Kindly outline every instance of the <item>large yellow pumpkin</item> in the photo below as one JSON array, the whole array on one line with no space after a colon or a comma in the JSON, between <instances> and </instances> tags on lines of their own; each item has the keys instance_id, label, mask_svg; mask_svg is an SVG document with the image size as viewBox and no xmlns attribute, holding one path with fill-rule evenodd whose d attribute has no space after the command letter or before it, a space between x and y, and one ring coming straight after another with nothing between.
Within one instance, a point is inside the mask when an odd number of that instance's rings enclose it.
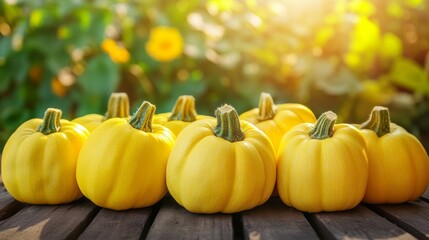
<instances>
[{"instance_id":1,"label":"large yellow pumpkin","mask_svg":"<svg viewBox=\"0 0 429 240\"><path fill-rule=\"evenodd\" d=\"M429 182L429 158L424 148L418 139L401 127L395 124L390 122L390 118L389 109L382 107L375 107L371 113L369 120L361 125L361 130L365 137L368 145L369 174L367 187L364 201L370 203L401 203L416 199L424 193L428 186Z\"/></svg>"},{"instance_id":2,"label":"large yellow pumpkin","mask_svg":"<svg viewBox=\"0 0 429 240\"><path fill-rule=\"evenodd\" d=\"M155 110L155 106L145 101L133 116L128 120L124 118L112 118L104 122L93 131L82 148L78 159L76 176L80 189L85 196L99 206L116 210L121 210L144 207L152 205L159 201L165 194L167 190L165 180L165 174L167 161L174 142L174 136L172 132L164 127L151 122Z\"/></svg>"},{"instance_id":3,"label":"large yellow pumpkin","mask_svg":"<svg viewBox=\"0 0 429 240\"><path fill-rule=\"evenodd\" d=\"M110 97L108 102L107 111L104 116L99 114L88 114L84 116L73 119L72 122L78 123L87 128L89 132L91 132L104 121L111 118L127 118L130 116L129 103L129 99L126 93L121 92L119 93L112 93Z\"/></svg>"},{"instance_id":4,"label":"large yellow pumpkin","mask_svg":"<svg viewBox=\"0 0 429 240\"><path fill-rule=\"evenodd\" d=\"M279 196L284 203L299 210L308 212L335 211L350 209L356 206L362 199L365 193L368 174L368 162L366 152L366 143L360 131L352 125L346 124L335 124L337 118L334 112L326 112L319 117L316 124L306 123L295 126L283 137L278 154L277 184Z\"/></svg>"},{"instance_id":5,"label":"large yellow pumpkin","mask_svg":"<svg viewBox=\"0 0 429 240\"><path fill-rule=\"evenodd\" d=\"M48 108L43 119L31 119L22 124L9 138L4 148L2 155L2 179L5 187L10 194L12 196L19 201L34 204L54 204L67 203L80 198L82 195L78 187L76 180L76 163L79 152L89 133L83 126L61 119L62 112L58 109Z\"/></svg>"},{"instance_id":6,"label":"large yellow pumpkin","mask_svg":"<svg viewBox=\"0 0 429 240\"><path fill-rule=\"evenodd\" d=\"M166 113L156 114L153 121L154 123L163 125L172 131L176 136L187 126L191 123L198 120L210 117L203 115L198 115L195 108L195 97L188 95L181 95L177 100L171 112Z\"/></svg>"},{"instance_id":7,"label":"large yellow pumpkin","mask_svg":"<svg viewBox=\"0 0 429 240\"><path fill-rule=\"evenodd\" d=\"M271 196L275 181L275 155L273 147L267 136L253 125L244 121L240 121L234 108L228 105L216 109L216 119L211 118L197 121L184 128L177 139L167 164L167 185L170 193L176 201L190 211L197 213L213 213L217 212L232 213L250 209L263 203Z\"/></svg>"},{"instance_id":8,"label":"large yellow pumpkin","mask_svg":"<svg viewBox=\"0 0 429 240\"><path fill-rule=\"evenodd\" d=\"M240 119L247 121L253 124L265 133L266 133L272 142L275 150L277 153L281 139L285 133L298 124L307 122L312 123L316 122L316 119L312 111L304 105L295 103L290 103L274 105L273 100L270 94L262 92L259 101L259 107L243 113L240 115Z\"/></svg>"}]
</instances>

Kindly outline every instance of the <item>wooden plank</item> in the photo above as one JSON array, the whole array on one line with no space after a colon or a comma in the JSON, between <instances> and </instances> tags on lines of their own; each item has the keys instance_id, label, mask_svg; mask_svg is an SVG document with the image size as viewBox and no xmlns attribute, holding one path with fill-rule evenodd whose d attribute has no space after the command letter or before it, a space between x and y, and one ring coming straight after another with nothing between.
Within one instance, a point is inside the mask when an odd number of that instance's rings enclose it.
<instances>
[{"instance_id":1,"label":"wooden plank","mask_svg":"<svg viewBox=\"0 0 429 240\"><path fill-rule=\"evenodd\" d=\"M310 214L309 218L312 223L313 227L315 227L321 237L325 239L348 239L352 238L357 239L414 239L414 237L386 219L378 215L362 205L358 205L357 207L351 210L338 212L326 212L314 214Z\"/></svg>"},{"instance_id":2,"label":"wooden plank","mask_svg":"<svg viewBox=\"0 0 429 240\"><path fill-rule=\"evenodd\" d=\"M153 224L149 230L147 237L147 239L162 239L160 240L169 239L233 239L233 231L232 216L224 214L193 214L177 204L172 198L166 197L164 202L155 219Z\"/></svg>"},{"instance_id":3,"label":"wooden plank","mask_svg":"<svg viewBox=\"0 0 429 240\"><path fill-rule=\"evenodd\" d=\"M11 197L5 188L3 187L5 186L0 186L0 211L6 206L15 200L14 199L12 196Z\"/></svg>"},{"instance_id":4,"label":"wooden plank","mask_svg":"<svg viewBox=\"0 0 429 240\"><path fill-rule=\"evenodd\" d=\"M245 238L248 239L251 233L255 231L259 233L261 239L316 239L317 235L307 220L301 212L287 206L277 197L272 197L263 205L251 210L243 212L243 221Z\"/></svg>"},{"instance_id":5,"label":"wooden plank","mask_svg":"<svg viewBox=\"0 0 429 240\"><path fill-rule=\"evenodd\" d=\"M17 201L7 192L5 188L1 184L0 189L0 220L3 220L11 216L26 206L24 204Z\"/></svg>"},{"instance_id":6,"label":"wooden plank","mask_svg":"<svg viewBox=\"0 0 429 240\"><path fill-rule=\"evenodd\" d=\"M371 206L372 209L376 209L375 211L388 219L407 231L408 231L418 238L429 238L429 203L419 200L415 201L409 202L408 203L400 204L379 205Z\"/></svg>"},{"instance_id":7,"label":"wooden plank","mask_svg":"<svg viewBox=\"0 0 429 240\"><path fill-rule=\"evenodd\" d=\"M1 222L0 223L0 239L65 239L76 238L95 216L99 209L88 200L84 199L74 203L62 205L33 205L25 208L11 217Z\"/></svg>"},{"instance_id":8,"label":"wooden plank","mask_svg":"<svg viewBox=\"0 0 429 240\"><path fill-rule=\"evenodd\" d=\"M143 231L145 225L151 213L152 208L143 208L141 209L135 209L124 211L117 211L106 209L102 209L93 220L86 230L79 237L79 239L139 239Z\"/></svg>"}]
</instances>

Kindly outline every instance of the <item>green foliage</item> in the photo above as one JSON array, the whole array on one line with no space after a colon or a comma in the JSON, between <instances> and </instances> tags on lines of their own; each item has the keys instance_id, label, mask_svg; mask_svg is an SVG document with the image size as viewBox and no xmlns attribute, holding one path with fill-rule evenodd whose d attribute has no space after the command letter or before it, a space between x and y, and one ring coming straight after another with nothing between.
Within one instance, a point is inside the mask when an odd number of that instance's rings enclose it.
<instances>
[{"instance_id":1,"label":"green foliage","mask_svg":"<svg viewBox=\"0 0 429 240\"><path fill-rule=\"evenodd\" d=\"M125 91L130 96L134 111L144 98L157 105L157 113L170 111L177 97L183 94L193 94L197 100L197 111L202 114L213 114L214 109L224 103L232 104L240 113L256 106L261 91L271 92L276 102L299 102L309 105L317 115L328 110L337 111L342 121L363 122L374 105L384 105L392 109L392 118L417 135L429 133L429 97L428 62L429 29L421 26L428 21L429 2L421 0L351 0L296 1L292 0L240 1L206 0L150 1L58 1L0 0L0 124L0 147L21 123L31 118L42 117L46 107L57 107L63 109L63 116L69 119L89 113L104 113L110 92ZM185 44L184 53L178 58L168 62L158 62L147 53L145 47L152 29L158 26L169 26L180 30ZM123 54L117 59L102 46L106 39L112 39L129 54L128 58Z\"/></svg>"}]
</instances>

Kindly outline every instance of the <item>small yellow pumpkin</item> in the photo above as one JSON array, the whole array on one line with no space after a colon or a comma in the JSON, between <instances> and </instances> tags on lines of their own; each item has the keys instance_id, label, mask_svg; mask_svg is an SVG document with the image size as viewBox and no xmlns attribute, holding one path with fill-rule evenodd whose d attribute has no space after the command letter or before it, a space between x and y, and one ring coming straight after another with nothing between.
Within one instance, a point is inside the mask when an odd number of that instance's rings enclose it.
<instances>
[{"instance_id":1,"label":"small yellow pumpkin","mask_svg":"<svg viewBox=\"0 0 429 240\"><path fill-rule=\"evenodd\" d=\"M175 104L171 112L158 114L154 116L154 123L163 125L168 128L177 136L182 130L184 128L191 123L198 120L210 117L203 115L198 115L195 109L195 97L188 95L182 95L177 99Z\"/></svg>"},{"instance_id":2,"label":"small yellow pumpkin","mask_svg":"<svg viewBox=\"0 0 429 240\"><path fill-rule=\"evenodd\" d=\"M162 125L152 124L152 118L156 107L145 100L133 116L128 120L124 118L112 118L105 121L93 131L82 148L78 158L76 174L78 184L83 194L97 205L103 207L116 210L121 210L144 207L152 205L159 201L166 193L165 173L167 161L175 140L173 133Z\"/></svg>"},{"instance_id":3,"label":"small yellow pumpkin","mask_svg":"<svg viewBox=\"0 0 429 240\"><path fill-rule=\"evenodd\" d=\"M366 152L366 142L361 132L354 126L347 124L336 124L337 117L335 113L329 111L321 115L315 124L309 123L300 124L291 129L282 139L278 155L277 184L279 196L284 203L299 210L308 212L335 211L350 209L356 206L362 199L365 193L368 174L368 162Z\"/></svg>"},{"instance_id":4,"label":"small yellow pumpkin","mask_svg":"<svg viewBox=\"0 0 429 240\"><path fill-rule=\"evenodd\" d=\"M277 152L282 136L294 126L298 124L307 122L312 123L316 122L316 119L312 111L304 105L295 103L290 103L275 105L270 94L262 92L260 96L259 107L243 113L240 115L240 119L247 121L253 124L269 136L275 149Z\"/></svg>"},{"instance_id":5,"label":"small yellow pumpkin","mask_svg":"<svg viewBox=\"0 0 429 240\"><path fill-rule=\"evenodd\" d=\"M32 204L54 204L67 203L79 199L82 195L78 187L76 180L76 163L79 152L89 133L83 126L61 119L62 112L58 109L48 108L43 119L31 119L22 124L9 138L3 150L1 167L3 183L9 194L19 201Z\"/></svg>"},{"instance_id":6,"label":"small yellow pumpkin","mask_svg":"<svg viewBox=\"0 0 429 240\"><path fill-rule=\"evenodd\" d=\"M364 135L368 145L369 177L365 196L363 200L368 203L382 204L387 203L402 203L408 201L414 200L421 196L427 188L429 183L429 158L424 148L418 139L401 127L395 124L390 122L390 118L389 109L378 106L373 108L369 120L361 125L361 130Z\"/></svg>"},{"instance_id":7,"label":"small yellow pumpkin","mask_svg":"<svg viewBox=\"0 0 429 240\"><path fill-rule=\"evenodd\" d=\"M215 114L217 119L209 118L196 121L184 129L178 137L167 164L167 186L172 196L177 202L188 210L195 213L213 213L217 212L230 213L246 210L262 204L269 198L273 190L276 177L275 172L276 167L274 150L271 142L264 133L248 122L240 121L237 113L234 108L228 105L224 105L216 110Z\"/></svg>"},{"instance_id":8,"label":"small yellow pumpkin","mask_svg":"<svg viewBox=\"0 0 429 240\"><path fill-rule=\"evenodd\" d=\"M104 116L97 114L88 114L84 116L73 119L72 122L78 123L87 128L89 132L91 132L104 121L111 118L128 118L130 110L129 109L129 99L126 93L120 92L122 93L112 93L109 99L107 111Z\"/></svg>"}]
</instances>

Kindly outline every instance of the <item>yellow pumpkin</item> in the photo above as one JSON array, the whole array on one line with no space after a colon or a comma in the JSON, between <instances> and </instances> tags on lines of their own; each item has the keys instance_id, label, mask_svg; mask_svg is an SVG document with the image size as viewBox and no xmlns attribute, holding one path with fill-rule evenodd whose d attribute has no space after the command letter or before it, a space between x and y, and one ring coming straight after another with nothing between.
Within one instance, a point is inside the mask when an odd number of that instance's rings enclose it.
<instances>
[{"instance_id":1,"label":"yellow pumpkin","mask_svg":"<svg viewBox=\"0 0 429 240\"><path fill-rule=\"evenodd\" d=\"M368 162L366 152L366 143L362 134L356 127L348 124L335 124L337 117L334 113L329 111L321 115L315 124L305 123L295 126L282 139L278 155L277 184L279 196L284 203L299 210L308 212L335 211L350 209L356 206L362 199L365 193L368 174Z\"/></svg>"},{"instance_id":2,"label":"yellow pumpkin","mask_svg":"<svg viewBox=\"0 0 429 240\"><path fill-rule=\"evenodd\" d=\"M369 177L364 201L370 203L382 204L383 203L401 203L416 199L424 193L428 186L429 182L429 158L424 148L418 139L401 127L395 124L390 122L390 117L389 110L384 107L374 107L371 113L369 120L361 125L361 130L364 135L368 145Z\"/></svg>"},{"instance_id":3,"label":"yellow pumpkin","mask_svg":"<svg viewBox=\"0 0 429 240\"><path fill-rule=\"evenodd\" d=\"M167 161L175 140L172 132L163 126L156 124L152 124L152 118L155 111L155 106L145 101L133 116L128 120L124 118L112 118L104 122L93 131L82 148L78 158L76 174L78 184L83 194L97 205L103 207L116 210L121 210L144 207L152 205L159 201L166 193L165 173Z\"/></svg>"},{"instance_id":4,"label":"yellow pumpkin","mask_svg":"<svg viewBox=\"0 0 429 240\"><path fill-rule=\"evenodd\" d=\"M198 115L195 109L195 97L188 95L181 95L177 100L171 112L167 113L163 113L155 115L153 122L157 124L161 124L169 129L177 136L182 130L184 128L191 123L197 120L207 118L210 116Z\"/></svg>"},{"instance_id":5,"label":"yellow pumpkin","mask_svg":"<svg viewBox=\"0 0 429 240\"><path fill-rule=\"evenodd\" d=\"M253 124L265 133L266 133L271 140L276 151L277 152L281 139L285 133L298 124L307 122L312 123L316 122L316 119L312 111L304 105L295 103L290 103L274 105L273 100L270 94L262 92L259 101L259 107L243 113L240 115L240 119L247 121Z\"/></svg>"},{"instance_id":6,"label":"yellow pumpkin","mask_svg":"<svg viewBox=\"0 0 429 240\"><path fill-rule=\"evenodd\" d=\"M76 163L79 152L89 133L83 126L61 119L62 112L58 109L48 108L43 119L31 119L22 124L9 138L3 150L1 167L3 183L9 194L19 201L32 204L54 204L67 203L79 199L82 195L78 187L76 180Z\"/></svg>"},{"instance_id":7,"label":"yellow pumpkin","mask_svg":"<svg viewBox=\"0 0 429 240\"><path fill-rule=\"evenodd\" d=\"M184 129L177 138L167 164L167 186L170 193L177 202L188 210L195 213L213 213L217 212L232 213L250 209L263 203L270 197L275 183L275 153L271 142L264 133L248 122L240 121L237 113L234 108L228 105L224 105L216 110L215 114L217 119L211 118L196 121Z\"/></svg>"},{"instance_id":8,"label":"yellow pumpkin","mask_svg":"<svg viewBox=\"0 0 429 240\"><path fill-rule=\"evenodd\" d=\"M129 99L127 93L112 93L109 99L107 111L104 116L99 114L88 114L84 116L73 119L72 122L78 123L87 128L89 132L91 132L104 121L111 118L128 118L130 110L129 109Z\"/></svg>"}]
</instances>

